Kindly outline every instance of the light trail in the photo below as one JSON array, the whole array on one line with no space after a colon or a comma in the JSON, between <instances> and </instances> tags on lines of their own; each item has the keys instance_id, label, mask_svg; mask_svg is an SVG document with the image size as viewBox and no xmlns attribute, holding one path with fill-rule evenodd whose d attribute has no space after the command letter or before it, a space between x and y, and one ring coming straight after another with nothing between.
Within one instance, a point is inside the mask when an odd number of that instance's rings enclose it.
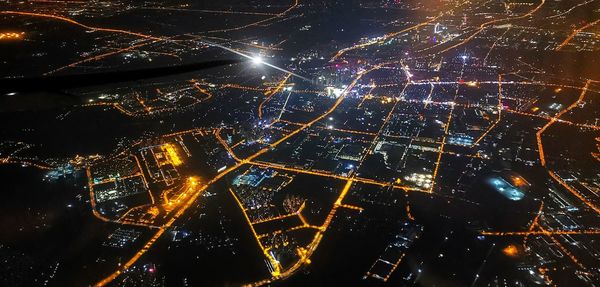
<instances>
[{"instance_id":1,"label":"light trail","mask_svg":"<svg viewBox=\"0 0 600 287\"><path fill-rule=\"evenodd\" d=\"M264 88L255 87L236 85L238 84L225 84L220 86L222 87L220 88L227 89L239 89L249 91L265 92L268 89Z\"/></svg>"},{"instance_id":2,"label":"light trail","mask_svg":"<svg viewBox=\"0 0 600 287\"><path fill-rule=\"evenodd\" d=\"M141 43L114 51L95 56L90 57L56 69L45 74L54 73L64 69L76 66L80 64L101 59L113 55L132 50L158 42L165 41L173 41L173 37L158 37L146 34L121 29L105 28L86 25L70 18L62 16L50 14L28 12L12 11L0 11L0 14L26 16L47 18L65 22L93 31L97 31L117 33L129 35L151 40L154 40L150 42ZM221 45L204 40L201 42L205 42L213 46L218 47L253 60L253 57L244 53L223 46ZM264 65L287 73L291 73L299 78L310 81L309 79L285 70L268 63L264 63Z\"/></svg>"},{"instance_id":3,"label":"light trail","mask_svg":"<svg viewBox=\"0 0 600 287\"><path fill-rule=\"evenodd\" d=\"M294 0L293 4L285 10L279 13L278 13L271 17L261 20L244 25L231 28L220 29L208 31L204 33L220 33L227 32L236 31L251 27L260 25L272 20L283 17L285 15L294 9L299 6L299 0Z\"/></svg>"},{"instance_id":4,"label":"light trail","mask_svg":"<svg viewBox=\"0 0 600 287\"><path fill-rule=\"evenodd\" d=\"M306 264L311 263L310 258L319 245L324 233L328 228L333 218L337 211L337 207L342 207L337 203L341 203L352 185L352 180L348 180L340 194L336 200L330 212L322 225L318 227L318 230L313 239L307 246L307 248L302 248L298 255L301 257L296 263L286 270L277 276L249 284L244 286L261 286L270 284L276 280L281 280L287 278L292 275L301 267Z\"/></svg>"},{"instance_id":5,"label":"light trail","mask_svg":"<svg viewBox=\"0 0 600 287\"><path fill-rule=\"evenodd\" d=\"M458 47L469 42L476 36L482 32L490 25L495 24L500 22L517 20L529 17L539 10L545 3L546 0L541 0L540 4L536 6L536 7L525 14L519 16L507 18L491 20L480 25L476 32L472 33L469 37L458 43L440 51L438 54L441 54Z\"/></svg>"},{"instance_id":6,"label":"light trail","mask_svg":"<svg viewBox=\"0 0 600 287\"><path fill-rule=\"evenodd\" d=\"M429 24L435 21L441 17L448 12L444 12L439 14L439 15L428 20L398 31L386 34L380 39L372 40L368 42L356 45L339 50L331 59L330 61L334 61L346 53L353 50L360 49L379 43L383 42L400 34L414 30Z\"/></svg>"},{"instance_id":7,"label":"light trail","mask_svg":"<svg viewBox=\"0 0 600 287\"><path fill-rule=\"evenodd\" d=\"M544 132L557 121L560 117L574 108L580 103L582 102L588 90L588 88L591 82L588 80L582 90L579 97L576 101L566 108L562 110L554 116L552 118L549 122L545 125L536 133L536 137L541 166L546 166L546 162L544 150L542 141L541 137Z\"/></svg>"},{"instance_id":8,"label":"light trail","mask_svg":"<svg viewBox=\"0 0 600 287\"><path fill-rule=\"evenodd\" d=\"M170 41L173 43L179 43L185 40L174 40L181 35L176 35L174 36L168 37L161 40L153 40L151 41L145 40L139 43L122 48L119 48L113 51L94 56L91 56L83 59L61 67L55 69L44 74L51 74L63 70L67 68L71 68L84 63L95 61L114 55L120 54L124 52L137 50L140 48L147 46L165 41ZM174 57L180 57L174 54L165 53L163 54L168 55ZM188 47L182 44L177 45ZM234 42L233 40L229 40L229 42ZM196 37L197 39L201 37Z\"/></svg>"},{"instance_id":9,"label":"light trail","mask_svg":"<svg viewBox=\"0 0 600 287\"><path fill-rule=\"evenodd\" d=\"M375 180L366 178L358 177L350 177L339 175L333 173L314 170L309 170L286 166L267 162L257 161L251 161L247 164L258 166L291 172L305 174L342 180L347 180L351 179L356 182L383 187L391 187L395 189L400 189L406 191L406 192L411 191L429 193L429 191L408 186L400 185L396 185L390 182L382 182Z\"/></svg>"},{"instance_id":10,"label":"light trail","mask_svg":"<svg viewBox=\"0 0 600 287\"><path fill-rule=\"evenodd\" d=\"M542 201L539 208L537 213L532 222L528 230L530 232L532 232L534 229L539 223L539 219L543 212L544 204L544 202ZM528 236L529 235L525 235L523 239L523 243L522 244L524 249L526 249Z\"/></svg>"},{"instance_id":11,"label":"light trail","mask_svg":"<svg viewBox=\"0 0 600 287\"><path fill-rule=\"evenodd\" d=\"M423 107L425 110L432 101L431 100L435 87L433 83L430 83L430 89L428 94L424 102L424 107Z\"/></svg>"},{"instance_id":12,"label":"light trail","mask_svg":"<svg viewBox=\"0 0 600 287\"><path fill-rule=\"evenodd\" d=\"M250 228L253 235L265 257L267 258L273 267L274 270L271 273L273 277L278 277L281 273L281 266L277 260L269 253L269 249L264 247L258 235L255 230L251 221L246 211L246 209L234 191L230 187L228 190L234 198L239 207L243 214Z\"/></svg>"},{"instance_id":13,"label":"light trail","mask_svg":"<svg viewBox=\"0 0 600 287\"><path fill-rule=\"evenodd\" d=\"M368 148L364 155L362 155L360 160L357 165L356 170L358 170L362 166L364 162L367 157L377 144L377 141L380 137L392 116L397 106L400 101L397 97L394 97L394 103L392 107L388 112L384 120L379 129L371 141ZM409 74L405 67L404 69L404 65L401 61L400 63L403 67L403 69L406 73L406 82L402 90L399 94L401 98L404 94L408 86L410 85L411 81L410 72Z\"/></svg>"},{"instance_id":14,"label":"light trail","mask_svg":"<svg viewBox=\"0 0 600 287\"><path fill-rule=\"evenodd\" d=\"M199 100L201 101L205 101L213 97L213 94L207 90L201 87L198 83L194 83L193 86L195 88L201 93L207 96L207 98L203 98Z\"/></svg>"},{"instance_id":15,"label":"light trail","mask_svg":"<svg viewBox=\"0 0 600 287\"><path fill-rule=\"evenodd\" d=\"M233 149L241 144L245 143L246 141L247 140L243 139L233 145L232 147L231 145L231 149Z\"/></svg>"},{"instance_id":16,"label":"light trail","mask_svg":"<svg viewBox=\"0 0 600 287\"><path fill-rule=\"evenodd\" d=\"M557 119L555 123L559 123L564 124L576 126L578 127L591 129L596 130L600 130L600 126L587 124L575 123L574 122L562 119ZM509 109L505 109L506 112L510 113L529 117L533 117L543 119L548 121L552 121L552 117L547 116L543 115L533 114L515 110Z\"/></svg>"},{"instance_id":17,"label":"light trail","mask_svg":"<svg viewBox=\"0 0 600 287\"><path fill-rule=\"evenodd\" d=\"M527 231L515 231L493 232L485 231L480 234L487 236L524 236L523 241L523 246L526 250L526 241L529 236L546 236L568 257L579 267L582 269L586 269L572 253L555 238L556 235L564 236L565 235L600 235L600 230L547 230L538 222L544 205L543 201L536 216L532 221L532 223ZM537 227L538 231L533 230Z\"/></svg>"},{"instance_id":18,"label":"light trail","mask_svg":"<svg viewBox=\"0 0 600 287\"><path fill-rule=\"evenodd\" d=\"M483 66L487 66L487 62L488 58L499 41L510 31L511 27L508 27L504 32L504 33L497 38L493 43L489 50L484 58L483 62Z\"/></svg>"},{"instance_id":19,"label":"light trail","mask_svg":"<svg viewBox=\"0 0 600 287\"><path fill-rule=\"evenodd\" d=\"M284 49L272 46L266 46L250 43L245 42L238 40L229 39L217 37L206 36L200 37L196 36L192 36L197 39L206 38L204 39L218 40L231 43L235 43L244 45L256 48L263 50L265 50L280 51Z\"/></svg>"},{"instance_id":20,"label":"light trail","mask_svg":"<svg viewBox=\"0 0 600 287\"><path fill-rule=\"evenodd\" d=\"M284 103L278 116L276 120L274 121L279 121L283 115L286 110L287 105L289 101L291 95L291 91L289 91L289 92Z\"/></svg>"},{"instance_id":21,"label":"light trail","mask_svg":"<svg viewBox=\"0 0 600 287\"><path fill-rule=\"evenodd\" d=\"M551 19L559 17L565 15L569 13L575 9L581 6L586 5L590 3L596 1L594 0L590 0L580 3L577 4L572 7L564 12L545 18L547 19Z\"/></svg>"},{"instance_id":22,"label":"light trail","mask_svg":"<svg viewBox=\"0 0 600 287\"><path fill-rule=\"evenodd\" d=\"M442 156L444 152L444 148L446 143L446 139L448 135L449 127L452 119L452 115L454 110L454 106L452 106L449 113L448 118L445 125L444 134L439 150L435 165L434 171L433 171L431 187L429 189L429 193L433 193L433 189L437 178L437 174L438 174Z\"/></svg>"},{"instance_id":23,"label":"light trail","mask_svg":"<svg viewBox=\"0 0 600 287\"><path fill-rule=\"evenodd\" d=\"M495 232L487 231L479 233L485 236L525 236L548 235L600 235L600 230L553 230L537 231L533 230L531 231L515 231Z\"/></svg>"},{"instance_id":24,"label":"light trail","mask_svg":"<svg viewBox=\"0 0 600 287\"><path fill-rule=\"evenodd\" d=\"M537 141L540 163L544 167L546 167L546 162L544 149L542 139L542 134L563 115L579 105L584 99L589 86L592 81L588 80L586 83L579 96L578 99L569 106L558 113L545 125L536 133L536 141ZM600 214L600 208L586 198L580 193L568 184L554 172L549 169L547 169L548 174L557 182L564 188L586 205L598 214Z\"/></svg>"},{"instance_id":25,"label":"light trail","mask_svg":"<svg viewBox=\"0 0 600 287\"><path fill-rule=\"evenodd\" d=\"M35 13L30 12L10 11L0 11L0 14L26 16L47 18L51 19L58 20L79 26L92 31L97 31L117 33L129 35L147 39L156 40L161 41L166 39L154 36L136 32L125 30L119 29L105 28L90 26L87 25L66 17L51 14Z\"/></svg>"},{"instance_id":26,"label":"light trail","mask_svg":"<svg viewBox=\"0 0 600 287\"><path fill-rule=\"evenodd\" d=\"M244 11L222 10L197 9L174 8L167 7L146 7L142 9L150 10L171 11L192 12L196 12L214 14L223 14L228 15L226 14L239 15L247 15L268 16L276 16L279 14L275 13L256 12L250 11Z\"/></svg>"},{"instance_id":27,"label":"light trail","mask_svg":"<svg viewBox=\"0 0 600 287\"><path fill-rule=\"evenodd\" d=\"M371 136L375 136L376 134L377 133L362 131L350 130L338 128L333 127L335 128L328 128L326 129L336 131L354 134L366 135ZM307 123L294 122L286 120L278 120L278 122L299 126L306 124Z\"/></svg>"},{"instance_id":28,"label":"light trail","mask_svg":"<svg viewBox=\"0 0 600 287\"><path fill-rule=\"evenodd\" d=\"M101 214L97 211L96 204L96 200L94 191L92 181L91 171L89 167L87 168L86 169L86 175L88 178L88 186L90 199L91 209L92 207L92 212L94 216L102 221L106 222L110 222L111 220Z\"/></svg>"},{"instance_id":29,"label":"light trail","mask_svg":"<svg viewBox=\"0 0 600 287\"><path fill-rule=\"evenodd\" d=\"M576 265L582 269L586 269L573 254L556 239L551 233L551 232L545 229L540 225L538 225L541 231L545 233L555 244L559 249L571 259Z\"/></svg>"},{"instance_id":30,"label":"light trail","mask_svg":"<svg viewBox=\"0 0 600 287\"><path fill-rule=\"evenodd\" d=\"M361 212L364 211L364 208L357 206L347 204L343 204L339 206L345 208L349 209L354 210Z\"/></svg>"},{"instance_id":31,"label":"light trail","mask_svg":"<svg viewBox=\"0 0 600 287\"><path fill-rule=\"evenodd\" d=\"M496 245L496 243L492 243L492 245L488 251L480 266L479 267L476 272L473 280L470 286L471 287L475 287L478 280L479 280L481 272L482 272L486 264Z\"/></svg>"},{"instance_id":32,"label":"light trail","mask_svg":"<svg viewBox=\"0 0 600 287\"><path fill-rule=\"evenodd\" d=\"M72 68L81 64L85 63L99 60L110 56L120 54L129 51L158 42L159 41L152 41L150 42L144 42L124 48L118 49L117 50L86 58L61 67L55 69L51 71L45 73L45 75L52 74L56 73L68 68Z\"/></svg>"},{"instance_id":33,"label":"light trail","mask_svg":"<svg viewBox=\"0 0 600 287\"><path fill-rule=\"evenodd\" d=\"M560 84L546 83L538 81L504 81L500 83L503 85L528 85L548 87L568 88L571 89L580 90L584 89L580 86L577 86ZM458 81L447 81L439 82L426 80L428 81L412 81L411 85L430 85L430 84L443 86L444 85L448 85L465 84L467 83L462 83ZM495 84L493 85L499 84L498 81L477 81L478 84ZM600 93L600 90L587 89L592 92ZM594 80L588 79L589 82L594 82Z\"/></svg>"},{"instance_id":34,"label":"light trail","mask_svg":"<svg viewBox=\"0 0 600 287\"><path fill-rule=\"evenodd\" d=\"M366 99L370 99L373 98L372 93L372 92L378 87L374 84L368 92L363 96L361 100L357 106L357 108L361 108Z\"/></svg>"},{"instance_id":35,"label":"light trail","mask_svg":"<svg viewBox=\"0 0 600 287\"><path fill-rule=\"evenodd\" d=\"M49 165L45 163L39 163L35 162L32 160L15 157L3 157L5 158L0 158L0 164L17 164L30 166L44 170L51 170L55 168L54 166Z\"/></svg>"},{"instance_id":36,"label":"light trail","mask_svg":"<svg viewBox=\"0 0 600 287\"><path fill-rule=\"evenodd\" d=\"M263 113L263 107L271 98L273 96L281 90L292 74L288 73L278 84L273 90L265 92L265 96L266 96L264 100L260 102L258 109L258 115L259 119L262 119Z\"/></svg>"},{"instance_id":37,"label":"light trail","mask_svg":"<svg viewBox=\"0 0 600 287\"><path fill-rule=\"evenodd\" d=\"M559 44L555 50L558 51L559 51L563 48L579 33L591 27L596 25L596 24L600 23L600 19L598 19L585 25L579 28L574 30L561 44Z\"/></svg>"},{"instance_id":38,"label":"light trail","mask_svg":"<svg viewBox=\"0 0 600 287\"><path fill-rule=\"evenodd\" d=\"M338 198L334 204L334 206L341 206L343 200L352 186L353 184L353 180L349 178L345 185Z\"/></svg>"},{"instance_id":39,"label":"light trail","mask_svg":"<svg viewBox=\"0 0 600 287\"><path fill-rule=\"evenodd\" d=\"M155 43L163 41L172 41L172 37L166 38L158 37L141 33L126 30L97 27L87 25L66 17L57 15L49 14L15 11L0 11L0 14L13 15L48 18L51 19L65 22L93 31L98 31L116 33L130 35L142 38L150 41L143 42L113 51L83 59L62 67L55 69L43 74L47 75L88 62L95 61L110 56L132 50Z\"/></svg>"},{"instance_id":40,"label":"light trail","mask_svg":"<svg viewBox=\"0 0 600 287\"><path fill-rule=\"evenodd\" d=\"M600 214L600 208L583 196L583 195L573 188L563 180L557 174L550 170L547 170L548 174L557 182L573 195L576 197L587 206L598 214Z\"/></svg>"},{"instance_id":41,"label":"light trail","mask_svg":"<svg viewBox=\"0 0 600 287\"><path fill-rule=\"evenodd\" d=\"M391 270L389 270L388 274L383 278L383 282L387 282L388 281L390 277L400 264L404 257L407 254L403 253L402 254L398 259L397 261L393 263Z\"/></svg>"},{"instance_id":42,"label":"light trail","mask_svg":"<svg viewBox=\"0 0 600 287\"><path fill-rule=\"evenodd\" d=\"M242 162L242 160L236 156L232 149L224 140L220 135L221 129L220 129L216 131L215 136L217 139L226 150L231 156L234 160L238 162Z\"/></svg>"},{"instance_id":43,"label":"light trail","mask_svg":"<svg viewBox=\"0 0 600 287\"><path fill-rule=\"evenodd\" d=\"M501 120L502 118L503 103L502 100L502 76L500 73L498 76L498 103L497 110L498 116L497 118L486 130L472 145L471 147L473 148L477 146L480 142L490 131L494 129Z\"/></svg>"},{"instance_id":44,"label":"light trail","mask_svg":"<svg viewBox=\"0 0 600 287\"><path fill-rule=\"evenodd\" d=\"M416 218L412 215L408 193L405 193L406 207L406 211L407 217L410 221L414 221L415 219Z\"/></svg>"},{"instance_id":45,"label":"light trail","mask_svg":"<svg viewBox=\"0 0 600 287\"><path fill-rule=\"evenodd\" d=\"M431 187L429 188L429 192L432 193L434 188L436 184L437 174L438 174L441 163L442 156L444 152L444 148L446 143L446 140L449 134L449 129L452 122L453 114L456 105L455 103L458 96L461 85L457 85L455 95L450 105L450 109L447 120L444 127L444 132L441 143L439 147L438 155L436 161L432 177ZM463 61L459 77L459 79L463 79L464 69L467 61Z\"/></svg>"}]
</instances>

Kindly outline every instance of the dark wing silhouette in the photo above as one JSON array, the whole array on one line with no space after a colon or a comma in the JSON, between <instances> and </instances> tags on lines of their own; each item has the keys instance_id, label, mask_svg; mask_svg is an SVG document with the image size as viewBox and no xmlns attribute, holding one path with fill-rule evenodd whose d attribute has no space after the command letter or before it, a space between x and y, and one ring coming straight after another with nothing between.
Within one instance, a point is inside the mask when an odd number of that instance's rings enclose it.
<instances>
[{"instance_id":1,"label":"dark wing silhouette","mask_svg":"<svg viewBox=\"0 0 600 287\"><path fill-rule=\"evenodd\" d=\"M65 92L70 89L104 85L109 84L135 81L181 74L222 66L235 64L245 61L242 59L228 59L224 60L217 60L174 66L133 70L116 71L70 75L46 76L23 78L4 78L0 79L0 111L8 111L55 108L54 107L75 105L82 103L82 99L75 95Z\"/></svg>"}]
</instances>

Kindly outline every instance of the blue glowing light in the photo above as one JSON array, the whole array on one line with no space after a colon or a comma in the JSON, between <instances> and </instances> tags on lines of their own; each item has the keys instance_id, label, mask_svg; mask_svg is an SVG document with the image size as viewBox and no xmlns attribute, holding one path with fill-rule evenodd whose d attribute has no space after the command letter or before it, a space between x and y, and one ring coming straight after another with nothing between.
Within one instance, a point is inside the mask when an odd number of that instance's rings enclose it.
<instances>
[{"instance_id":1,"label":"blue glowing light","mask_svg":"<svg viewBox=\"0 0 600 287\"><path fill-rule=\"evenodd\" d=\"M498 177L492 177L486 181L497 191L505 197L510 200L514 201L518 201L523 199L525 195L524 193L503 179Z\"/></svg>"}]
</instances>

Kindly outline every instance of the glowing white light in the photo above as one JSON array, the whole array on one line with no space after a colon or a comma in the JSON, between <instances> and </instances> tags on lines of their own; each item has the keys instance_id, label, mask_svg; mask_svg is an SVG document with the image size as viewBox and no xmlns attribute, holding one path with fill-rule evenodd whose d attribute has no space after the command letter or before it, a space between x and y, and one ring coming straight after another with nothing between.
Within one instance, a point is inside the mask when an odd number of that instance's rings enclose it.
<instances>
[{"instance_id":1,"label":"glowing white light","mask_svg":"<svg viewBox=\"0 0 600 287\"><path fill-rule=\"evenodd\" d=\"M292 72L279 67L273 65L263 61L262 57L249 55L219 44L210 42L205 40L202 41L204 42L210 46L220 48L243 57L249 59L256 64L261 64L269 67L292 75L298 78L308 81L310 81L311 80L307 78Z\"/></svg>"},{"instance_id":2,"label":"glowing white light","mask_svg":"<svg viewBox=\"0 0 600 287\"><path fill-rule=\"evenodd\" d=\"M260 65L264 63L264 59L263 61L262 57L258 56L253 56L251 59L253 64L256 65Z\"/></svg>"},{"instance_id":3,"label":"glowing white light","mask_svg":"<svg viewBox=\"0 0 600 287\"><path fill-rule=\"evenodd\" d=\"M334 88L333 91L333 95L334 93L335 97L339 97L343 94L344 90L345 89Z\"/></svg>"}]
</instances>

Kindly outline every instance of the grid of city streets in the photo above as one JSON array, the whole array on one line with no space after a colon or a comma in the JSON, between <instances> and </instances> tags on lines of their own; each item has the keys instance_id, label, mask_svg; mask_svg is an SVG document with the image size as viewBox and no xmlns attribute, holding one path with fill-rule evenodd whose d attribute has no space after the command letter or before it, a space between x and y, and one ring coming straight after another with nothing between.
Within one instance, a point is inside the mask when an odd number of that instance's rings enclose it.
<instances>
[{"instance_id":1,"label":"grid of city streets","mask_svg":"<svg viewBox=\"0 0 600 287\"><path fill-rule=\"evenodd\" d=\"M455 1L451 0L356 0L93 1L0 1L0 262L0 286L586 286L598 286L600 279L600 2L594 0Z\"/></svg>"}]
</instances>

